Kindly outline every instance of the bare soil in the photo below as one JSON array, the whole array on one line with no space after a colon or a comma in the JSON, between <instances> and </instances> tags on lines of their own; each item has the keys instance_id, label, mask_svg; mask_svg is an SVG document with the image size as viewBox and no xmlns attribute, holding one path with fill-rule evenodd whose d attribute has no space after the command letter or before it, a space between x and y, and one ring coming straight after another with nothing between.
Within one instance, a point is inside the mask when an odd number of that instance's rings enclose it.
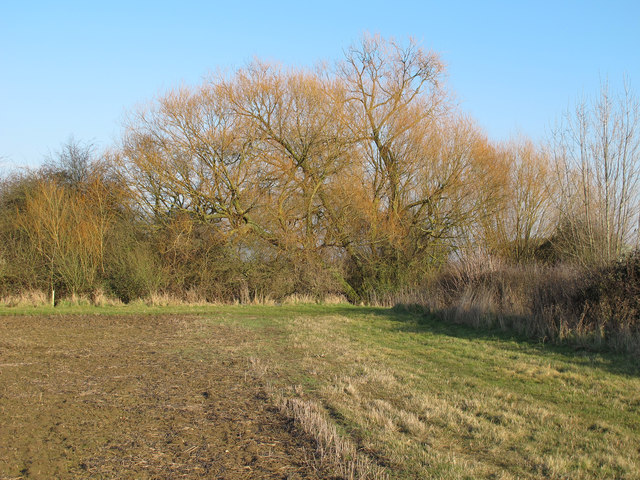
<instances>
[{"instance_id":1,"label":"bare soil","mask_svg":"<svg viewBox=\"0 0 640 480\"><path fill-rule=\"evenodd\" d=\"M308 479L327 478L313 463L314 444L271 406L262 388L248 372L248 360L240 354L255 333L237 326L204 324L197 316L132 316L108 317L88 316L20 317L0 318L0 478L110 478Z\"/></svg>"}]
</instances>

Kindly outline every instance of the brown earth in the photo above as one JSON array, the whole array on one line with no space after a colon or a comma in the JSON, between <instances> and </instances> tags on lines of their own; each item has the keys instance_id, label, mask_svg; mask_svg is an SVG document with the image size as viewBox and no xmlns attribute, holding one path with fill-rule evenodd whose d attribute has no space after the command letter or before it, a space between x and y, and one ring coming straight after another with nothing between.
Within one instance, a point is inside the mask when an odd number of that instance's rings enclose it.
<instances>
[{"instance_id":1,"label":"brown earth","mask_svg":"<svg viewBox=\"0 0 640 480\"><path fill-rule=\"evenodd\" d=\"M237 326L204 324L198 317L176 316L54 316L0 318L0 478L110 478L310 479L326 478L313 461L314 444L271 406L261 386L253 380L247 360L241 353L255 333Z\"/></svg>"}]
</instances>

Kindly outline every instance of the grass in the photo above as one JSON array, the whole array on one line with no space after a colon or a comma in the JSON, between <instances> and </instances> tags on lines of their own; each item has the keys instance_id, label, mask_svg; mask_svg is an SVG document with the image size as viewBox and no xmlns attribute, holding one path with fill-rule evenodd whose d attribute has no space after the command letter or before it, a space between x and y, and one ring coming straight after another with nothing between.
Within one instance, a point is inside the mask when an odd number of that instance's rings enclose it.
<instances>
[{"instance_id":1,"label":"grass","mask_svg":"<svg viewBox=\"0 0 640 480\"><path fill-rule=\"evenodd\" d=\"M251 347L271 364L264 376L282 396L321 406L343 434L396 478L640 478L640 426L637 421L640 407L640 384L638 364L628 357L534 344L505 334L443 324L435 319L383 309L353 309L340 314L278 316L254 321L254 326L264 331L265 344Z\"/></svg>"},{"instance_id":2,"label":"grass","mask_svg":"<svg viewBox=\"0 0 640 480\"><path fill-rule=\"evenodd\" d=\"M76 315L103 315L107 316L122 315L163 315L167 314L206 315L229 312L233 312L240 316L269 312L275 309L286 314L307 312L314 315L321 314L317 304L294 303L280 306L271 305L251 304L244 305L224 304L217 305L211 304L194 305L184 304L158 305L150 305L144 302L133 302L128 304L97 306L87 303L78 304L62 302L54 307L44 304L35 306L27 305L11 306L13 307L0 306L0 316L53 316ZM321 307L330 312L354 308L347 304L328 304Z\"/></svg>"},{"instance_id":3,"label":"grass","mask_svg":"<svg viewBox=\"0 0 640 480\"><path fill-rule=\"evenodd\" d=\"M346 478L404 478L578 478L640 478L640 365L634 357L533 343L504 333L443 323L436 318L392 309L344 305L317 305L295 304L282 306L156 307L137 305L103 307L73 306L0 309L0 314L50 315L75 313L105 315L174 315L191 319L188 345L173 344L174 353L192 362L203 362L203 345L224 326L228 331L250 336L251 340L232 345L233 355L244 358L249 377L265 385L270 401L316 439L321 462L334 462L334 470Z\"/></svg>"}]
</instances>

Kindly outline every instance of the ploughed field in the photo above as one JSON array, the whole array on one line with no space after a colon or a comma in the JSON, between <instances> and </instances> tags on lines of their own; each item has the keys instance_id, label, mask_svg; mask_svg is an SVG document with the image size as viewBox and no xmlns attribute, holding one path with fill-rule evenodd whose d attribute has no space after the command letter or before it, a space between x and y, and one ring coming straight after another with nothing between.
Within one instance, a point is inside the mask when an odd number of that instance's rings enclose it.
<instances>
[{"instance_id":1,"label":"ploughed field","mask_svg":"<svg viewBox=\"0 0 640 480\"><path fill-rule=\"evenodd\" d=\"M313 447L309 440L295 431L266 399L263 389L246 375L247 361L239 352L250 340L246 331L219 324L203 327L197 318L174 316L109 316L1 317L0 367L0 477L40 478L320 478L306 458Z\"/></svg>"},{"instance_id":2,"label":"ploughed field","mask_svg":"<svg viewBox=\"0 0 640 480\"><path fill-rule=\"evenodd\" d=\"M409 312L344 305L193 307L137 310L128 307L57 309L24 316L6 308L0 318L0 478L213 478L218 479L423 478L640 478L640 369L635 357L535 344L497 332L477 331Z\"/></svg>"}]
</instances>

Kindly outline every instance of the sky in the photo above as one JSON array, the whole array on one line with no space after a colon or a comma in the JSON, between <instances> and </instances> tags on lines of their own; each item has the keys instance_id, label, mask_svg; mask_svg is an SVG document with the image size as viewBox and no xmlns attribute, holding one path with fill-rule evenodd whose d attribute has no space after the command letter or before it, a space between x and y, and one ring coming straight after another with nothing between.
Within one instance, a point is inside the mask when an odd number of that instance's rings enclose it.
<instances>
[{"instance_id":1,"label":"sky","mask_svg":"<svg viewBox=\"0 0 640 480\"><path fill-rule=\"evenodd\" d=\"M403 41L412 36L424 49L438 52L447 66L447 83L461 109L475 119L491 139L499 142L522 134L542 142L556 120L580 98L596 95L606 79L614 91L622 87L625 76L632 90L640 95L640 3L636 0L580 1L400 1L237 1L49 1L3 0L0 5L0 170L24 167L35 168L73 136L76 140L94 144L98 150L117 144L126 114L176 86L200 84L207 75L216 71L232 71L257 58L294 66L312 66L323 60L330 64L341 59L345 49L367 32Z\"/></svg>"}]
</instances>

